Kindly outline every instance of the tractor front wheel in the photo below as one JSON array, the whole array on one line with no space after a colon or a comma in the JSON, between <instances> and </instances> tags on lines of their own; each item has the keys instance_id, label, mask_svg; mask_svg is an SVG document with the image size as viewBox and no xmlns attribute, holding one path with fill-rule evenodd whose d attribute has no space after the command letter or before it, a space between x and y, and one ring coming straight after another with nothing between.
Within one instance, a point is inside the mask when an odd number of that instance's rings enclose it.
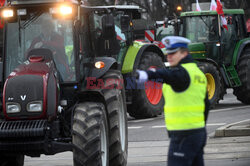
<instances>
[{"instance_id":1,"label":"tractor front wheel","mask_svg":"<svg viewBox=\"0 0 250 166\"><path fill-rule=\"evenodd\" d=\"M127 109L126 104L125 91L123 83L123 77L120 71L110 69L102 78L104 81L104 89L102 90L106 103L109 122L110 131L109 142L109 153L110 151L109 158L109 165L112 166L126 166L127 164L128 144L128 140L127 117Z\"/></svg>"},{"instance_id":2,"label":"tractor front wheel","mask_svg":"<svg viewBox=\"0 0 250 166\"><path fill-rule=\"evenodd\" d=\"M0 154L0 166L23 166L24 164L24 155L8 155Z\"/></svg>"},{"instance_id":3,"label":"tractor front wheel","mask_svg":"<svg viewBox=\"0 0 250 166\"><path fill-rule=\"evenodd\" d=\"M246 48L239 60L239 62L237 66L237 69L238 75L240 79L242 84L240 87L234 88L234 94L237 98L240 101L245 104L250 104L250 48L247 49Z\"/></svg>"},{"instance_id":4,"label":"tractor front wheel","mask_svg":"<svg viewBox=\"0 0 250 166\"><path fill-rule=\"evenodd\" d=\"M109 165L109 137L108 122L104 105L101 103L87 102L78 105L74 111L72 131L73 135L73 141L72 139L73 147L73 158L74 166L90 166L94 165L107 166Z\"/></svg>"},{"instance_id":5,"label":"tractor front wheel","mask_svg":"<svg viewBox=\"0 0 250 166\"><path fill-rule=\"evenodd\" d=\"M210 108L214 108L217 103L218 103L221 98L221 95L224 88L222 79L219 72L215 66L213 64L204 62L205 63L200 63L198 64L199 68L203 71L207 79L207 84L208 98L210 102Z\"/></svg>"},{"instance_id":6,"label":"tractor front wheel","mask_svg":"<svg viewBox=\"0 0 250 166\"><path fill-rule=\"evenodd\" d=\"M147 82L149 83L145 83L145 88L142 88L133 90L132 95L132 104L128 104L128 111L129 115L133 117L138 119L145 118L151 118L156 116L162 113L163 112L164 100L162 93L162 89L160 84L155 82ZM143 70L153 69L160 68L164 68L164 65L161 57L157 54L153 52L144 52L144 53L141 58L138 69Z\"/></svg>"}]
</instances>

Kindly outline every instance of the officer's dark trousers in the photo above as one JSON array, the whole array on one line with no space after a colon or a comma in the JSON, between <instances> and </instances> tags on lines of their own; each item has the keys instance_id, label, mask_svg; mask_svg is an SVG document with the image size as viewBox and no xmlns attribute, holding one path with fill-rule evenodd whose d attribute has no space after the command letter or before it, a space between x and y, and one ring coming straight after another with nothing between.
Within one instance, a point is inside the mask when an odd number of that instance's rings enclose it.
<instances>
[{"instance_id":1,"label":"officer's dark trousers","mask_svg":"<svg viewBox=\"0 0 250 166\"><path fill-rule=\"evenodd\" d=\"M204 152L203 149L206 143L206 130L204 129L198 129L200 130L196 130L193 132L175 133L170 135L170 144L169 149L167 166L204 166L204 162L203 157Z\"/></svg>"}]
</instances>

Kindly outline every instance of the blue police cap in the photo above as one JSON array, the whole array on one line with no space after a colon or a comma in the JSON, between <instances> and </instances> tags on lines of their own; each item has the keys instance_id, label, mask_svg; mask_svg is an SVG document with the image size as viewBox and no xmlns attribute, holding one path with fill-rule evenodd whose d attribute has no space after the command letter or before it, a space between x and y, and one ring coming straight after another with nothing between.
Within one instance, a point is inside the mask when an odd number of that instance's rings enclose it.
<instances>
[{"instance_id":1,"label":"blue police cap","mask_svg":"<svg viewBox=\"0 0 250 166\"><path fill-rule=\"evenodd\" d=\"M163 37L162 42L165 46L167 50L166 53L169 54L177 52L180 48L188 48L188 45L191 41L188 39L183 37L175 36L168 36L164 38Z\"/></svg>"}]
</instances>

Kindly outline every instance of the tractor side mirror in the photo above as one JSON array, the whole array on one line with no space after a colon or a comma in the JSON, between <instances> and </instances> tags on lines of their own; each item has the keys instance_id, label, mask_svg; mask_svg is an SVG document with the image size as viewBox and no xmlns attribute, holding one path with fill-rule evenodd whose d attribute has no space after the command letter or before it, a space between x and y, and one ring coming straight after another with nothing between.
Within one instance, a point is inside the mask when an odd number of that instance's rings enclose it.
<instances>
[{"instance_id":1,"label":"tractor side mirror","mask_svg":"<svg viewBox=\"0 0 250 166\"><path fill-rule=\"evenodd\" d=\"M247 32L247 36L250 37L250 32Z\"/></svg>"},{"instance_id":2,"label":"tractor side mirror","mask_svg":"<svg viewBox=\"0 0 250 166\"><path fill-rule=\"evenodd\" d=\"M125 15L121 16L121 28L122 34L124 32L128 32L129 31L130 21L130 17L128 15Z\"/></svg>"},{"instance_id":3,"label":"tractor side mirror","mask_svg":"<svg viewBox=\"0 0 250 166\"><path fill-rule=\"evenodd\" d=\"M99 46L98 51L98 53L100 56L107 55L109 56L118 54L120 50L120 44L118 40L117 39L117 35L115 30L115 26L114 19L113 15L109 14L102 16L102 31L97 45Z\"/></svg>"},{"instance_id":4,"label":"tractor side mirror","mask_svg":"<svg viewBox=\"0 0 250 166\"><path fill-rule=\"evenodd\" d=\"M114 17L110 14L106 14L108 15L104 15L102 18L102 30L103 36L107 37L108 38L116 36L115 28Z\"/></svg>"},{"instance_id":5,"label":"tractor side mirror","mask_svg":"<svg viewBox=\"0 0 250 166\"><path fill-rule=\"evenodd\" d=\"M79 20L75 21L74 25L75 24L75 26L74 26L76 31L79 33L81 33L82 29L81 28L81 23Z\"/></svg>"},{"instance_id":6,"label":"tractor side mirror","mask_svg":"<svg viewBox=\"0 0 250 166\"><path fill-rule=\"evenodd\" d=\"M164 24L167 29L168 27L169 23L168 25L169 19L167 18L164 19Z\"/></svg>"}]
</instances>

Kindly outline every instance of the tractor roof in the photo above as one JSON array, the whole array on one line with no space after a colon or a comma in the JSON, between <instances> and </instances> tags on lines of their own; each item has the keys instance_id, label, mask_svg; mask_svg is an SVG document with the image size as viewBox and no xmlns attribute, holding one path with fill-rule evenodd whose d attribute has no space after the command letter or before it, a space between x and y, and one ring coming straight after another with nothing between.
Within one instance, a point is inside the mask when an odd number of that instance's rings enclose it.
<instances>
[{"instance_id":1,"label":"tractor roof","mask_svg":"<svg viewBox=\"0 0 250 166\"><path fill-rule=\"evenodd\" d=\"M122 9L127 10L125 9L130 10L137 10L141 8L139 6L129 5L116 5L114 6L97 6L94 8L98 8L113 9Z\"/></svg>"},{"instance_id":2,"label":"tractor roof","mask_svg":"<svg viewBox=\"0 0 250 166\"><path fill-rule=\"evenodd\" d=\"M118 5L114 6L83 6L86 10L87 11L95 10L104 11L102 10L109 11L123 11L124 13L125 14L132 15L132 18L135 19L140 19L141 17L140 9L142 9L138 6L128 5Z\"/></svg>"},{"instance_id":3,"label":"tractor roof","mask_svg":"<svg viewBox=\"0 0 250 166\"><path fill-rule=\"evenodd\" d=\"M90 6L86 8L97 9L104 9L115 10L130 11L136 11L140 10L140 7L139 6L127 5L118 5L114 6L94 6L92 7Z\"/></svg>"},{"instance_id":4,"label":"tractor roof","mask_svg":"<svg viewBox=\"0 0 250 166\"><path fill-rule=\"evenodd\" d=\"M11 5L21 5L36 4L47 4L54 3L63 2L78 3L78 1L76 0L9 0L10 3L11 1Z\"/></svg>"},{"instance_id":5,"label":"tractor roof","mask_svg":"<svg viewBox=\"0 0 250 166\"><path fill-rule=\"evenodd\" d=\"M191 12L185 12L181 13L181 17L187 17L194 16L209 15L217 15L217 12L215 11L203 11L199 12L197 11L193 11ZM224 9L224 13L227 14L244 14L244 10L242 9Z\"/></svg>"}]
</instances>

